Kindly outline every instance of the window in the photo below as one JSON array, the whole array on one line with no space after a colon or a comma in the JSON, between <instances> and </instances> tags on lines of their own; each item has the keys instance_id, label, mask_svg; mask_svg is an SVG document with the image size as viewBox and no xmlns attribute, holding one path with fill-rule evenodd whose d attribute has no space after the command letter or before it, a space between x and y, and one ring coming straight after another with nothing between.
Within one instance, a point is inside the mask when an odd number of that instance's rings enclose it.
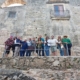
<instances>
[{"instance_id":1,"label":"window","mask_svg":"<svg viewBox=\"0 0 80 80\"><path fill-rule=\"evenodd\" d=\"M54 10L55 16L60 16L64 14L64 9L63 5L54 5Z\"/></svg>"},{"instance_id":2,"label":"window","mask_svg":"<svg viewBox=\"0 0 80 80\"><path fill-rule=\"evenodd\" d=\"M63 5L54 5L54 8L50 10L50 15L51 19L55 19L54 20L56 19L60 20L58 19L62 20L60 19L64 20L62 19L69 20L70 18L70 11L68 9L67 11L65 7L65 10Z\"/></svg>"},{"instance_id":3,"label":"window","mask_svg":"<svg viewBox=\"0 0 80 80\"><path fill-rule=\"evenodd\" d=\"M8 17L11 18L15 18L16 16L16 12L14 11L9 11Z\"/></svg>"}]
</instances>

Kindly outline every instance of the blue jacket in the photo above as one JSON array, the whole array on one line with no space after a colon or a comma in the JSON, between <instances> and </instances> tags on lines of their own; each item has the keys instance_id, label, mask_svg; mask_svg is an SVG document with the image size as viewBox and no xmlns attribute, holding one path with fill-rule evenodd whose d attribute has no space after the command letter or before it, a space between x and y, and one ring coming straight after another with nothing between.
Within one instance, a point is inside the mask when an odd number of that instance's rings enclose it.
<instances>
[{"instance_id":1,"label":"blue jacket","mask_svg":"<svg viewBox=\"0 0 80 80\"><path fill-rule=\"evenodd\" d=\"M20 39L16 39L17 44L18 43L21 43L21 40Z\"/></svg>"},{"instance_id":2,"label":"blue jacket","mask_svg":"<svg viewBox=\"0 0 80 80\"><path fill-rule=\"evenodd\" d=\"M24 40L22 43L21 49L28 49L28 46L26 42Z\"/></svg>"}]
</instances>

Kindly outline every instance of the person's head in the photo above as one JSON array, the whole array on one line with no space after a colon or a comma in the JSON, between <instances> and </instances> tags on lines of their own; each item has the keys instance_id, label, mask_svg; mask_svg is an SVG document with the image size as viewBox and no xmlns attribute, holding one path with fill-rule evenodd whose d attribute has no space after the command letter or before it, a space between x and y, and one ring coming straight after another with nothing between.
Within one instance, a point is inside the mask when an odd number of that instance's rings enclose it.
<instances>
[{"instance_id":1,"label":"person's head","mask_svg":"<svg viewBox=\"0 0 80 80\"><path fill-rule=\"evenodd\" d=\"M58 36L58 40L61 40L61 36Z\"/></svg>"},{"instance_id":2,"label":"person's head","mask_svg":"<svg viewBox=\"0 0 80 80\"><path fill-rule=\"evenodd\" d=\"M52 34L51 39L54 39L54 36Z\"/></svg>"},{"instance_id":3,"label":"person's head","mask_svg":"<svg viewBox=\"0 0 80 80\"><path fill-rule=\"evenodd\" d=\"M16 37L14 37L14 40L18 38Z\"/></svg>"},{"instance_id":4,"label":"person's head","mask_svg":"<svg viewBox=\"0 0 80 80\"><path fill-rule=\"evenodd\" d=\"M48 36L44 39L48 40L50 38Z\"/></svg>"},{"instance_id":5,"label":"person's head","mask_svg":"<svg viewBox=\"0 0 80 80\"><path fill-rule=\"evenodd\" d=\"M36 36L35 38L36 42L38 39Z\"/></svg>"},{"instance_id":6,"label":"person's head","mask_svg":"<svg viewBox=\"0 0 80 80\"><path fill-rule=\"evenodd\" d=\"M33 41L35 41L35 37L33 37Z\"/></svg>"},{"instance_id":7,"label":"person's head","mask_svg":"<svg viewBox=\"0 0 80 80\"><path fill-rule=\"evenodd\" d=\"M13 36L10 36L10 39L14 39Z\"/></svg>"},{"instance_id":8,"label":"person's head","mask_svg":"<svg viewBox=\"0 0 80 80\"><path fill-rule=\"evenodd\" d=\"M17 40L18 39L22 40L22 37L21 36L17 36Z\"/></svg>"},{"instance_id":9,"label":"person's head","mask_svg":"<svg viewBox=\"0 0 80 80\"><path fill-rule=\"evenodd\" d=\"M39 37L40 38L42 38L41 34Z\"/></svg>"},{"instance_id":10,"label":"person's head","mask_svg":"<svg viewBox=\"0 0 80 80\"><path fill-rule=\"evenodd\" d=\"M41 38L38 38L38 41L41 41Z\"/></svg>"},{"instance_id":11,"label":"person's head","mask_svg":"<svg viewBox=\"0 0 80 80\"><path fill-rule=\"evenodd\" d=\"M29 41L31 41L31 38L29 38Z\"/></svg>"},{"instance_id":12,"label":"person's head","mask_svg":"<svg viewBox=\"0 0 80 80\"><path fill-rule=\"evenodd\" d=\"M66 35L62 37L66 38L69 36Z\"/></svg>"},{"instance_id":13,"label":"person's head","mask_svg":"<svg viewBox=\"0 0 80 80\"><path fill-rule=\"evenodd\" d=\"M27 42L27 39L24 39L24 42Z\"/></svg>"}]
</instances>

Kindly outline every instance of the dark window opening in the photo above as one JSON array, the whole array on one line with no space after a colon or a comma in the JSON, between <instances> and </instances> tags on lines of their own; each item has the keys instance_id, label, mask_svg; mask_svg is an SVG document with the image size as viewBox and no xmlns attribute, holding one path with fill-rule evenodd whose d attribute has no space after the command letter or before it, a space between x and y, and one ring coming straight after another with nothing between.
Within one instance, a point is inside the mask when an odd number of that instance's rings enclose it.
<instances>
[{"instance_id":1,"label":"dark window opening","mask_svg":"<svg viewBox=\"0 0 80 80\"><path fill-rule=\"evenodd\" d=\"M11 18L15 18L16 16L16 12L14 11L9 11L8 17Z\"/></svg>"}]
</instances>

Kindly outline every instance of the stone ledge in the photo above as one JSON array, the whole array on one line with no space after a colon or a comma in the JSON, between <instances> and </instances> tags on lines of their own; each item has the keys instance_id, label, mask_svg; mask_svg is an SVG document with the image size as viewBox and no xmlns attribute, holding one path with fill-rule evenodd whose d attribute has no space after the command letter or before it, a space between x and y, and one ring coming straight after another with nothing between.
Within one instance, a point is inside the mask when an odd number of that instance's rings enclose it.
<instances>
[{"instance_id":1,"label":"stone ledge","mask_svg":"<svg viewBox=\"0 0 80 80\"><path fill-rule=\"evenodd\" d=\"M52 20L70 20L70 17L53 17L55 18L51 17Z\"/></svg>"},{"instance_id":2,"label":"stone ledge","mask_svg":"<svg viewBox=\"0 0 80 80\"><path fill-rule=\"evenodd\" d=\"M47 4L59 3L69 3L69 0L48 0Z\"/></svg>"},{"instance_id":3,"label":"stone ledge","mask_svg":"<svg viewBox=\"0 0 80 80\"><path fill-rule=\"evenodd\" d=\"M80 57L20 57L16 58L0 58L0 68L7 69L17 69L21 70L36 69L46 69L57 70L61 70L74 69L74 70L78 69L79 71L80 67Z\"/></svg>"}]
</instances>

